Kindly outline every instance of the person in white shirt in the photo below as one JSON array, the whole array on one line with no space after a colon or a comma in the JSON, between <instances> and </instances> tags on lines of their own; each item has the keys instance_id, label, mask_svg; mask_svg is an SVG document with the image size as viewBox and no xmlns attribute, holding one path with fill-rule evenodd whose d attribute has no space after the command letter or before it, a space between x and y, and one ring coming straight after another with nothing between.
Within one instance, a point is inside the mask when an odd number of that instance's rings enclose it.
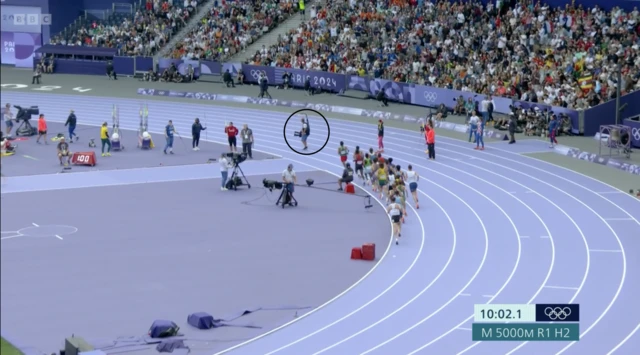
<instances>
[{"instance_id":1,"label":"person in white shirt","mask_svg":"<svg viewBox=\"0 0 640 355\"><path fill-rule=\"evenodd\" d=\"M292 164L289 164L282 174L282 179L286 193L284 201L282 201L283 207L286 203L291 205L294 189L294 187L297 182L297 177Z\"/></svg>"},{"instance_id":2,"label":"person in white shirt","mask_svg":"<svg viewBox=\"0 0 640 355\"><path fill-rule=\"evenodd\" d=\"M469 119L469 136L468 141L471 142L473 136L474 138L477 131L477 127L479 120L479 118L475 109L472 113L471 117ZM474 139L474 143L475 143L475 139Z\"/></svg>"},{"instance_id":3,"label":"person in white shirt","mask_svg":"<svg viewBox=\"0 0 640 355\"><path fill-rule=\"evenodd\" d=\"M397 246L399 243L399 238L401 237L400 228L401 221L403 213L401 204L397 203L394 198L387 208L387 212L392 220L392 232L395 239Z\"/></svg>"},{"instance_id":4,"label":"person in white shirt","mask_svg":"<svg viewBox=\"0 0 640 355\"><path fill-rule=\"evenodd\" d=\"M228 177L228 171L230 167L231 169L231 164L227 158L226 153L222 153L220 158L219 160L221 175L221 190L223 191L227 191L226 184Z\"/></svg>"},{"instance_id":5,"label":"person in white shirt","mask_svg":"<svg viewBox=\"0 0 640 355\"><path fill-rule=\"evenodd\" d=\"M418 187L419 175L416 171L413 170L412 165L410 165L406 168L408 169L405 173L406 177L406 181L409 185L409 190L412 196L416 209L419 209L419 204L417 191Z\"/></svg>"}]
</instances>

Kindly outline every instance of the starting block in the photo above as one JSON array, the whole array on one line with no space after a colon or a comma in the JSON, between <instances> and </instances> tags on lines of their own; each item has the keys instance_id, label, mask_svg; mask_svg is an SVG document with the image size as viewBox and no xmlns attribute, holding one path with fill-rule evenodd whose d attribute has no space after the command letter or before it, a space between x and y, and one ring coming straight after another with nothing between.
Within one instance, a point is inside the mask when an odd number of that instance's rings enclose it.
<instances>
[{"instance_id":1,"label":"starting block","mask_svg":"<svg viewBox=\"0 0 640 355\"><path fill-rule=\"evenodd\" d=\"M345 193L350 194L355 194L355 186L351 183L347 183L345 189Z\"/></svg>"},{"instance_id":2,"label":"starting block","mask_svg":"<svg viewBox=\"0 0 640 355\"><path fill-rule=\"evenodd\" d=\"M371 261L375 260L375 244L373 243L367 243L362 245L362 259L365 260Z\"/></svg>"},{"instance_id":3,"label":"starting block","mask_svg":"<svg viewBox=\"0 0 640 355\"><path fill-rule=\"evenodd\" d=\"M121 142L120 140L112 140L111 142L112 150L115 151L120 151L124 149L124 147Z\"/></svg>"},{"instance_id":4,"label":"starting block","mask_svg":"<svg viewBox=\"0 0 640 355\"><path fill-rule=\"evenodd\" d=\"M71 159L71 164L75 165L94 166L95 166L97 162L97 158L96 157L95 152L91 151L92 152L74 152Z\"/></svg>"},{"instance_id":5,"label":"starting block","mask_svg":"<svg viewBox=\"0 0 640 355\"><path fill-rule=\"evenodd\" d=\"M360 247L353 247L351 253L351 259L354 260L361 260L362 258L362 251Z\"/></svg>"}]
</instances>

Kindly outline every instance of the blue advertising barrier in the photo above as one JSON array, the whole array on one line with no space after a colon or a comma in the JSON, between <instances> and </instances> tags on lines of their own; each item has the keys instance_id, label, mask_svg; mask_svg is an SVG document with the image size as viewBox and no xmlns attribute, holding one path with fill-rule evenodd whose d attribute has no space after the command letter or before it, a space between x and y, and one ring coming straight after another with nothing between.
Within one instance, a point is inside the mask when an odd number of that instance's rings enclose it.
<instances>
[{"instance_id":1,"label":"blue advertising barrier","mask_svg":"<svg viewBox=\"0 0 640 355\"><path fill-rule=\"evenodd\" d=\"M624 120L623 124L631 128L631 145L635 147L636 148L640 148L640 121L634 120Z\"/></svg>"},{"instance_id":2,"label":"blue advertising barrier","mask_svg":"<svg viewBox=\"0 0 640 355\"><path fill-rule=\"evenodd\" d=\"M614 99L589 109L585 111L584 123L584 135L593 136L599 132L601 125L606 125L615 124L616 116L616 103ZM620 102L621 107L626 105L621 114L622 119L640 115L640 90L621 97Z\"/></svg>"},{"instance_id":3,"label":"blue advertising barrier","mask_svg":"<svg viewBox=\"0 0 640 355\"><path fill-rule=\"evenodd\" d=\"M135 74L135 57L114 57L113 64L115 72L119 75L124 75L131 76Z\"/></svg>"},{"instance_id":4,"label":"blue advertising barrier","mask_svg":"<svg viewBox=\"0 0 640 355\"><path fill-rule=\"evenodd\" d=\"M136 71L148 71L153 69L154 63L153 57L134 57L134 68L132 68Z\"/></svg>"}]
</instances>

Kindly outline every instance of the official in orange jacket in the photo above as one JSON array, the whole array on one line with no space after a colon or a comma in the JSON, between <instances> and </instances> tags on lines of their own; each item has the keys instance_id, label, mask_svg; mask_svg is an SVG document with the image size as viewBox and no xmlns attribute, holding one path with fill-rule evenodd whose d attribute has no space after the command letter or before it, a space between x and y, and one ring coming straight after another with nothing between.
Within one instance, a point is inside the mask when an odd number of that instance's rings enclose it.
<instances>
[{"instance_id":1,"label":"official in orange jacket","mask_svg":"<svg viewBox=\"0 0 640 355\"><path fill-rule=\"evenodd\" d=\"M425 133L427 144L428 149L427 151L429 159L435 160L435 129L434 129L432 121L431 122L430 120L425 129Z\"/></svg>"},{"instance_id":2,"label":"official in orange jacket","mask_svg":"<svg viewBox=\"0 0 640 355\"><path fill-rule=\"evenodd\" d=\"M37 128L38 132L38 136L36 140L36 143L40 144L40 139L43 138L45 144L48 144L47 137L47 123L45 119L44 114L40 114L39 116Z\"/></svg>"}]
</instances>

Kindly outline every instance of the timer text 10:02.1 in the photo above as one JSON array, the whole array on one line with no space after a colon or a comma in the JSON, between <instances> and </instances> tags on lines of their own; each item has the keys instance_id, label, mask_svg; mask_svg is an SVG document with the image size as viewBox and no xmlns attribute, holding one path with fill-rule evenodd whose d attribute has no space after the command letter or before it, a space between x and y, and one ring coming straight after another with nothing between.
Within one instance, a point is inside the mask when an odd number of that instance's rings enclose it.
<instances>
[{"instance_id":1,"label":"timer text 10:02.1","mask_svg":"<svg viewBox=\"0 0 640 355\"><path fill-rule=\"evenodd\" d=\"M517 320L522 318L521 310L501 309L496 310L490 309L483 309L479 312L481 313L481 318L489 320L492 319Z\"/></svg>"}]
</instances>

